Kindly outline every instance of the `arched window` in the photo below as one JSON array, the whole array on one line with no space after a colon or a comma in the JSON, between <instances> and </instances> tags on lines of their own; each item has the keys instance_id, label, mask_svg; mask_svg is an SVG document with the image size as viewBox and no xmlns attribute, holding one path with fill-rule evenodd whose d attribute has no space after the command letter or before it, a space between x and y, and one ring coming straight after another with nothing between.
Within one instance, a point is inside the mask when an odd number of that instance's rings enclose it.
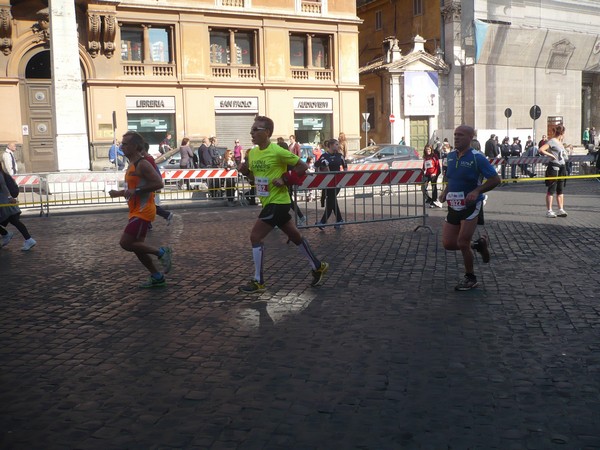
<instances>
[{"instance_id":1,"label":"arched window","mask_svg":"<svg viewBox=\"0 0 600 450\"><path fill-rule=\"evenodd\" d=\"M36 54L31 58L27 64L25 72L25 77L28 79L51 79L52 76L51 71L50 50L46 50Z\"/></svg>"}]
</instances>

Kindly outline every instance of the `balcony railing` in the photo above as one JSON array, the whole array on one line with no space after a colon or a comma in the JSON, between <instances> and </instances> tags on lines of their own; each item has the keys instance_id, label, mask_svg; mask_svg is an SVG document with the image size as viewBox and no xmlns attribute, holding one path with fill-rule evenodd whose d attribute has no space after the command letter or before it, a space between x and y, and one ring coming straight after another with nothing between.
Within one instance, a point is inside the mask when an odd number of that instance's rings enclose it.
<instances>
[{"instance_id":1,"label":"balcony railing","mask_svg":"<svg viewBox=\"0 0 600 450\"><path fill-rule=\"evenodd\" d=\"M215 78L236 79L258 79L258 67L246 67L224 66L212 66L212 76Z\"/></svg>"},{"instance_id":2,"label":"balcony railing","mask_svg":"<svg viewBox=\"0 0 600 450\"><path fill-rule=\"evenodd\" d=\"M221 5L219 6L232 7L244 7L245 5L245 0L221 0Z\"/></svg>"},{"instance_id":3,"label":"balcony railing","mask_svg":"<svg viewBox=\"0 0 600 450\"><path fill-rule=\"evenodd\" d=\"M291 78L295 80L318 81L333 81L333 69L291 69Z\"/></svg>"},{"instance_id":4,"label":"balcony railing","mask_svg":"<svg viewBox=\"0 0 600 450\"><path fill-rule=\"evenodd\" d=\"M308 0L302 0L301 3L301 10L303 13L320 14L321 14L322 10L322 6L321 1L316 0L312 1Z\"/></svg>"},{"instance_id":5,"label":"balcony railing","mask_svg":"<svg viewBox=\"0 0 600 450\"><path fill-rule=\"evenodd\" d=\"M175 64L132 64L130 63L122 65L123 69L123 75L127 76L138 77L169 78L175 76Z\"/></svg>"}]
</instances>

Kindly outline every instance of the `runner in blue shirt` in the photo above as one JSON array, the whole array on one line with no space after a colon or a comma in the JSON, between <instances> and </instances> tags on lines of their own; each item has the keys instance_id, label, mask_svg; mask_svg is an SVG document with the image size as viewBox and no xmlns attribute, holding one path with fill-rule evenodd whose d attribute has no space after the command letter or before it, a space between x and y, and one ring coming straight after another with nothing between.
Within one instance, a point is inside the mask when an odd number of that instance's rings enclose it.
<instances>
[{"instance_id":1,"label":"runner in blue shirt","mask_svg":"<svg viewBox=\"0 0 600 450\"><path fill-rule=\"evenodd\" d=\"M448 154L447 161L447 184L439 198L440 202L448 202L448 212L442 234L443 245L446 250L460 250L463 256L465 271L465 276L454 289L461 291L469 290L478 286L473 267L474 257L472 248L481 253L484 264L489 262L488 237L483 236L473 243L471 242L479 221L483 225L483 211L484 193L495 188L501 181L496 171L483 154L470 146L475 133L474 128L461 124L454 133L455 150Z\"/></svg>"}]
</instances>

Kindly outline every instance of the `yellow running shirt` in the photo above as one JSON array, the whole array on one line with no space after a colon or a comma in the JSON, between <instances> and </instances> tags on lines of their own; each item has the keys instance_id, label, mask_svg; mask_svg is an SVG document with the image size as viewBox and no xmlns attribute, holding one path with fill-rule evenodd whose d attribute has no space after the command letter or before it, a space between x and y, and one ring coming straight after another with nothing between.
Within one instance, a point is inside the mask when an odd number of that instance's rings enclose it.
<instances>
[{"instance_id":1,"label":"yellow running shirt","mask_svg":"<svg viewBox=\"0 0 600 450\"><path fill-rule=\"evenodd\" d=\"M260 199L262 205L265 206L271 203L276 204L290 204L291 200L286 185L278 187L273 185L273 179L279 178L288 170L288 166L295 166L300 158L289 151L280 147L276 143L271 143L268 147L262 150L256 146L249 151L249 170L253 173L256 187L256 194Z\"/></svg>"}]
</instances>

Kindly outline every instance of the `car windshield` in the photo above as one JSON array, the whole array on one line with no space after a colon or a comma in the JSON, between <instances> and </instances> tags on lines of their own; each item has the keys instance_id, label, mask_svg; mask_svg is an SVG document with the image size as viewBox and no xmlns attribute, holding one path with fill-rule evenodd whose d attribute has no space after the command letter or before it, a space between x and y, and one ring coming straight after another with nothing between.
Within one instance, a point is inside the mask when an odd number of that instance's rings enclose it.
<instances>
[{"instance_id":1,"label":"car windshield","mask_svg":"<svg viewBox=\"0 0 600 450\"><path fill-rule=\"evenodd\" d=\"M377 146L370 146L360 150L355 153L355 156L360 157L367 157L372 155L381 149L381 147Z\"/></svg>"}]
</instances>

